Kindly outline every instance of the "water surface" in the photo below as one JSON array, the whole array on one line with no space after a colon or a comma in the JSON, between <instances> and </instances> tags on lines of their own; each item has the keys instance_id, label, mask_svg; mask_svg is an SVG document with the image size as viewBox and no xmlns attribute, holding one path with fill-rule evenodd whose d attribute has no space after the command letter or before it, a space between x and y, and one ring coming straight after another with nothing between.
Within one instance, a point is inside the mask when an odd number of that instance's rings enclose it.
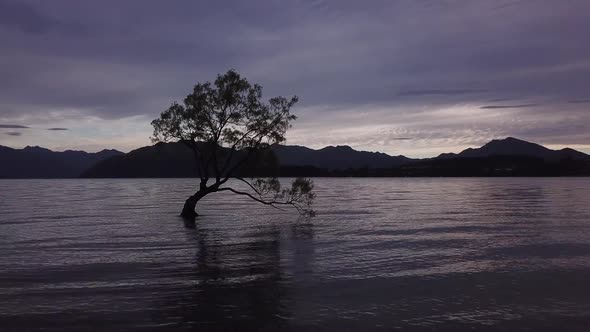
<instances>
[{"instance_id":1,"label":"water surface","mask_svg":"<svg viewBox=\"0 0 590 332\"><path fill-rule=\"evenodd\" d=\"M186 225L178 216L182 202L195 185L190 179L90 180L0 180L0 331L43 330L47 331L162 330L187 331L233 330L291 331L390 331L395 329L414 331L517 331L589 331L590 318L590 178L467 178L463 179L315 179L317 190L316 218L300 218L296 214L274 210L226 193L210 196L199 204L200 217L195 225Z\"/></svg>"}]
</instances>

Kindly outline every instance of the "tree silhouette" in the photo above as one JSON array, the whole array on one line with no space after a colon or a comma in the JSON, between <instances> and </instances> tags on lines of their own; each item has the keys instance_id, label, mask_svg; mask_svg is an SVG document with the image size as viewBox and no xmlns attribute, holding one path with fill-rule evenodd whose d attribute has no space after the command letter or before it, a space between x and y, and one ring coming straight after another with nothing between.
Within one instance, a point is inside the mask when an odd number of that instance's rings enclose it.
<instances>
[{"instance_id":1,"label":"tree silhouette","mask_svg":"<svg viewBox=\"0 0 590 332\"><path fill-rule=\"evenodd\" d=\"M277 178L248 179L238 176L241 170L258 155L272 146L285 141L285 134L291 123L297 117L290 113L290 109L299 99L295 96L289 99L284 97L273 97L266 102L262 101L262 87L256 84L251 84L233 69L222 75L218 75L213 84L209 82L196 84L182 105L175 102L156 119L151 122L154 129L152 141L157 142L181 141L193 151L200 180L199 190L185 201L181 216L191 219L197 216L195 208L198 201L208 194L225 191L244 196L260 203L278 208L285 206L293 206L300 214L314 214L311 205L315 197L312 180L301 178L294 179L289 188L282 188ZM227 182L231 177L246 184L247 190L240 190L230 187Z\"/></svg>"}]
</instances>

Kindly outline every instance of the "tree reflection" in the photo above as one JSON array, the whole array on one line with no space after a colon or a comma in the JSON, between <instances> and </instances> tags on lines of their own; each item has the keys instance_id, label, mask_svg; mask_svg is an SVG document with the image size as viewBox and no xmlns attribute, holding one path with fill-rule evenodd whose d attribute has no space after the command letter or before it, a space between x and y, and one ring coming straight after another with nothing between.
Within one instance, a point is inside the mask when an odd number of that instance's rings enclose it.
<instances>
[{"instance_id":1,"label":"tree reflection","mask_svg":"<svg viewBox=\"0 0 590 332\"><path fill-rule=\"evenodd\" d=\"M185 274L192 286L173 291L176 295L159 307L166 308L164 312L158 313L160 324L182 330L199 331L274 331L287 329L292 317L292 301L290 295L294 280L292 273L288 272L289 265L281 255L281 249L288 251L296 248L282 242L296 242L304 238L309 239L313 234L311 224L282 226L275 224L259 227L253 232L251 228L238 236L233 232L193 224L187 224L196 243L195 263L190 271L175 271L176 276Z\"/></svg>"}]
</instances>

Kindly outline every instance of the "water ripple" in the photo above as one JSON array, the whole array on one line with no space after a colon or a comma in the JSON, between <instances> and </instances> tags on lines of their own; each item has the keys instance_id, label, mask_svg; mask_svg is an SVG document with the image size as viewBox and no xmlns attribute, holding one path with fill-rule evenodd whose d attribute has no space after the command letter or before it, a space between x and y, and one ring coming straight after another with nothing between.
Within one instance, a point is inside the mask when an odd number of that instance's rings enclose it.
<instances>
[{"instance_id":1,"label":"water ripple","mask_svg":"<svg viewBox=\"0 0 590 332\"><path fill-rule=\"evenodd\" d=\"M245 199L217 193L199 203L200 216L196 224L185 224L177 215L184 198L194 190L194 181L187 179L79 180L0 180L0 331L160 330L188 331L199 330L329 330L480 331L547 330L587 331L590 321L590 193L590 179L501 179L316 179L318 216L310 219L256 205Z\"/></svg>"}]
</instances>

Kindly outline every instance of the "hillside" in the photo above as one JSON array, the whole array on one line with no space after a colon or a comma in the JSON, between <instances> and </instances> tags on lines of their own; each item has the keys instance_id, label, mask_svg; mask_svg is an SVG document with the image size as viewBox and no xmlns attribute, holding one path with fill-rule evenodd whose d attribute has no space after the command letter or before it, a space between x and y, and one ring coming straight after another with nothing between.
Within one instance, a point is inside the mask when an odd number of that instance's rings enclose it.
<instances>
[{"instance_id":1,"label":"hillside","mask_svg":"<svg viewBox=\"0 0 590 332\"><path fill-rule=\"evenodd\" d=\"M470 158L481 158L497 156L514 156L540 158L549 161L557 161L565 159L588 160L590 156L581 152L568 148L560 150L551 150L541 145L517 139L509 136L508 138L500 140L493 140L481 147L476 149L467 149L456 155L457 157Z\"/></svg>"},{"instance_id":2,"label":"hillside","mask_svg":"<svg viewBox=\"0 0 590 332\"><path fill-rule=\"evenodd\" d=\"M0 146L0 178L74 178L78 177L87 169L101 161L123 154L122 152L115 150L105 150L95 153L89 153L82 151L75 151L69 150L62 152L56 152L40 147L32 147L28 146L22 149L15 149L3 146Z\"/></svg>"},{"instance_id":3,"label":"hillside","mask_svg":"<svg viewBox=\"0 0 590 332\"><path fill-rule=\"evenodd\" d=\"M316 150L301 146L275 145L271 148L272 153L256 159L241 170L243 176L457 176L557 176L590 175L590 155L571 149L551 150L543 146L509 137L501 140L493 140L479 148L471 148L458 153L446 153L434 158L422 159L412 159L402 156L393 156L377 152L358 151L346 146L331 146ZM54 152L40 147L28 147L21 150L0 146L0 178L55 178L88 177L92 178L189 177L198 176L192 152L182 142L172 143L162 143L137 149L125 154L115 150L106 150L96 153L77 151Z\"/></svg>"},{"instance_id":4,"label":"hillside","mask_svg":"<svg viewBox=\"0 0 590 332\"><path fill-rule=\"evenodd\" d=\"M272 147L280 164L286 166L310 166L332 170L338 169L375 168L389 168L402 165L413 160L403 156L391 156L387 154L378 152L357 151L348 146L330 146L317 150L301 146L276 145Z\"/></svg>"}]
</instances>

